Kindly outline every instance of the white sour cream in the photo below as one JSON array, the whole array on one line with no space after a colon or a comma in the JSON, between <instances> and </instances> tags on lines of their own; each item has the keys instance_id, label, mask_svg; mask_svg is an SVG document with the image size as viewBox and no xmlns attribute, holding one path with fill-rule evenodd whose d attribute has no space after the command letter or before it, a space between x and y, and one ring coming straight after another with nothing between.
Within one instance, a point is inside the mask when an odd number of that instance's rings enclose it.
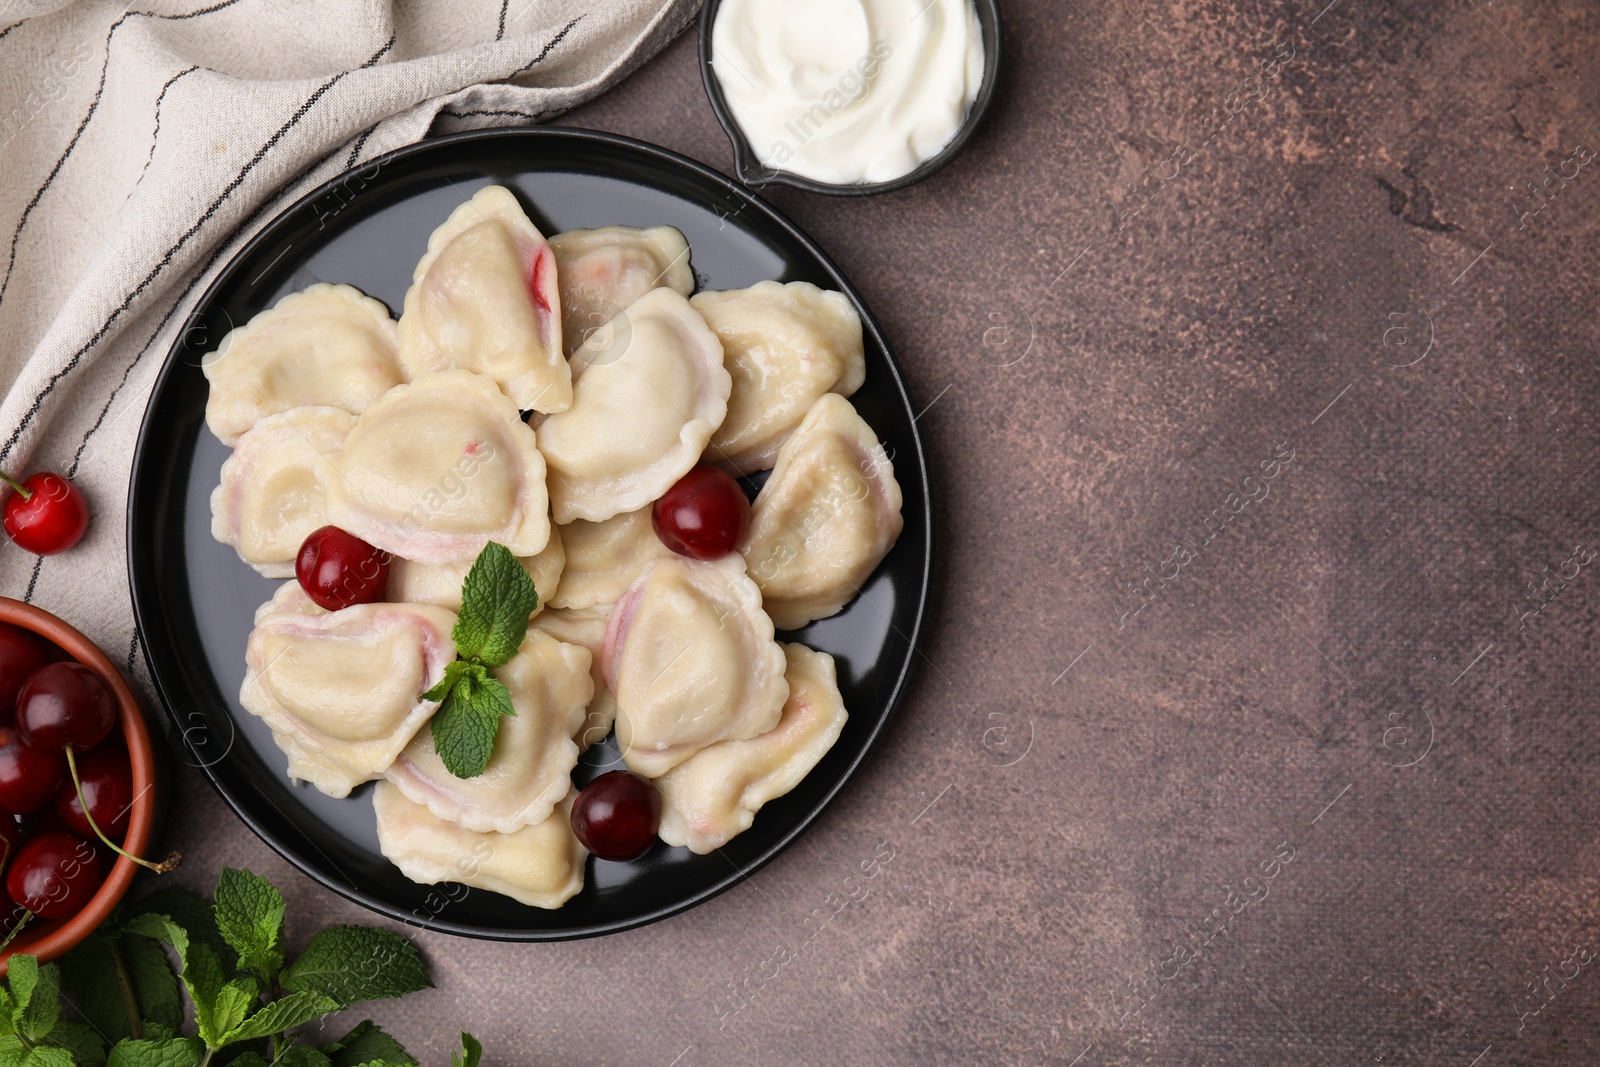
<instances>
[{"instance_id":1,"label":"white sour cream","mask_svg":"<svg viewBox=\"0 0 1600 1067\"><path fill-rule=\"evenodd\" d=\"M980 87L985 57L973 0L723 0L712 29L712 65L728 107L762 165L830 184L876 183L899 178L939 152L957 133Z\"/></svg>"}]
</instances>

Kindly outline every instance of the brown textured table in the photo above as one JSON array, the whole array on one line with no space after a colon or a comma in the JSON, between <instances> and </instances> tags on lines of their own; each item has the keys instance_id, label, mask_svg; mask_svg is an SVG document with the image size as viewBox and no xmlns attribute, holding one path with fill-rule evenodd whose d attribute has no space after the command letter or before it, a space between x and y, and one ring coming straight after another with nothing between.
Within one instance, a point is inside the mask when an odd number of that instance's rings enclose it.
<instances>
[{"instance_id":1,"label":"brown textured table","mask_svg":"<svg viewBox=\"0 0 1600 1067\"><path fill-rule=\"evenodd\" d=\"M1595 742L1596 529L1600 176L1596 52L1600 15L1593 3L1403 0L1131 4L1008 3L1004 86L986 132L934 181L873 201L770 195L838 259L885 325L919 402L938 494L939 592L916 681L886 742L859 780L800 843L749 882L685 916L602 941L519 947L422 936L439 988L373 1013L437 1063L458 1026L480 1034L494 1063L554 1065L867 1064L1588 1064L1600 1061ZM726 170L731 155L700 90L691 32L618 89L566 120L654 140ZM223 862L252 865L285 886L296 915L358 921L363 915L276 861L189 773L170 835L192 857L191 882Z\"/></svg>"}]
</instances>

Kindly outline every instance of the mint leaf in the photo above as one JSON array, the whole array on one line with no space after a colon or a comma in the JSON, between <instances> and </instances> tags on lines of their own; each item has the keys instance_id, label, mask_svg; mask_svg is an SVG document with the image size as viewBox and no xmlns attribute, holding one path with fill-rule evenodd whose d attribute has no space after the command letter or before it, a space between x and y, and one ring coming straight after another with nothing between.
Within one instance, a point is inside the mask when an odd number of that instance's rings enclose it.
<instances>
[{"instance_id":1,"label":"mint leaf","mask_svg":"<svg viewBox=\"0 0 1600 1067\"><path fill-rule=\"evenodd\" d=\"M213 907L198 896L181 890L166 889L156 891L138 901L124 914L123 929L131 928L136 920L144 916L157 915L169 919L185 930L189 940L209 945L230 968L232 951L218 930Z\"/></svg>"},{"instance_id":2,"label":"mint leaf","mask_svg":"<svg viewBox=\"0 0 1600 1067\"><path fill-rule=\"evenodd\" d=\"M198 999L196 1005L196 1024L199 1035L210 1048L217 1048L239 1038L229 1036L238 1029L259 1001L259 990L254 981L247 978L238 978L223 984L212 1000L208 1010L202 1010ZM205 946L192 946L191 952L211 953Z\"/></svg>"},{"instance_id":3,"label":"mint leaf","mask_svg":"<svg viewBox=\"0 0 1600 1067\"><path fill-rule=\"evenodd\" d=\"M151 1037L152 1024L174 1034L180 1029L184 1016L183 1002L178 980L160 943L146 936L126 934L116 941L115 950L120 954L135 993L135 997L146 1024L146 1037Z\"/></svg>"},{"instance_id":4,"label":"mint leaf","mask_svg":"<svg viewBox=\"0 0 1600 1067\"><path fill-rule=\"evenodd\" d=\"M455 686L462 675L471 671L475 664L465 660L455 660L446 665L444 676L435 686L423 694L422 699L433 701L443 701Z\"/></svg>"},{"instance_id":5,"label":"mint leaf","mask_svg":"<svg viewBox=\"0 0 1600 1067\"><path fill-rule=\"evenodd\" d=\"M28 959L30 965L24 968L33 972L33 978L25 1000L13 1017L16 1033L30 1043L36 1043L42 1040L56 1024L60 1015L59 969L55 963L39 968L33 957L18 957ZM17 979L13 977L13 989Z\"/></svg>"},{"instance_id":6,"label":"mint leaf","mask_svg":"<svg viewBox=\"0 0 1600 1067\"><path fill-rule=\"evenodd\" d=\"M276 1063L277 1067L331 1067L331 1061L323 1052L309 1045L297 1044L290 1044L281 1049Z\"/></svg>"},{"instance_id":7,"label":"mint leaf","mask_svg":"<svg viewBox=\"0 0 1600 1067\"><path fill-rule=\"evenodd\" d=\"M39 966L35 957L23 954L10 956L7 974L14 1002L11 1008L11 1020L14 1028L20 1028L22 1016L28 1005L39 980Z\"/></svg>"},{"instance_id":8,"label":"mint leaf","mask_svg":"<svg viewBox=\"0 0 1600 1067\"><path fill-rule=\"evenodd\" d=\"M331 1067L360 1067L364 1064L377 1062L416 1067L416 1062L397 1041L368 1019L359 1024L348 1033L326 1048L331 1058Z\"/></svg>"},{"instance_id":9,"label":"mint leaf","mask_svg":"<svg viewBox=\"0 0 1600 1067\"><path fill-rule=\"evenodd\" d=\"M283 964L282 946L285 904L282 896L267 880L247 871L224 867L215 892L214 912L218 931L230 947L238 954L240 966L257 972L270 984Z\"/></svg>"},{"instance_id":10,"label":"mint leaf","mask_svg":"<svg viewBox=\"0 0 1600 1067\"><path fill-rule=\"evenodd\" d=\"M399 997L433 986L419 950L405 938L384 929L348 925L329 928L315 935L302 955L285 969L280 980L284 989L309 991L329 997L343 1007L361 1001Z\"/></svg>"},{"instance_id":11,"label":"mint leaf","mask_svg":"<svg viewBox=\"0 0 1600 1067\"><path fill-rule=\"evenodd\" d=\"M538 604L538 596L533 581L518 559L503 545L489 541L468 572L463 587L463 602L452 635L459 657L473 659L490 667L500 666L515 655L526 634L532 613Z\"/></svg>"},{"instance_id":12,"label":"mint leaf","mask_svg":"<svg viewBox=\"0 0 1600 1067\"><path fill-rule=\"evenodd\" d=\"M26 1060L30 1051L15 1034L7 1034L0 1037L0 1067L20 1067Z\"/></svg>"},{"instance_id":13,"label":"mint leaf","mask_svg":"<svg viewBox=\"0 0 1600 1067\"><path fill-rule=\"evenodd\" d=\"M508 690L481 665L468 664L430 723L436 752L452 775L464 779L476 777L484 772L491 756L500 718L514 716L516 712Z\"/></svg>"},{"instance_id":14,"label":"mint leaf","mask_svg":"<svg viewBox=\"0 0 1600 1067\"><path fill-rule=\"evenodd\" d=\"M482 1046L472 1035L463 1031L460 1035L462 1043L462 1049L460 1053L452 1055L452 1067L478 1067L482 1056Z\"/></svg>"},{"instance_id":15,"label":"mint leaf","mask_svg":"<svg viewBox=\"0 0 1600 1067\"><path fill-rule=\"evenodd\" d=\"M122 1040L114 1046L107 1060L107 1067L198 1067L204 1054L204 1045L196 1038L171 1038L163 1040Z\"/></svg>"},{"instance_id":16,"label":"mint leaf","mask_svg":"<svg viewBox=\"0 0 1600 1067\"><path fill-rule=\"evenodd\" d=\"M106 1061L105 1044L100 1035L91 1027L82 1023L64 1020L57 1023L44 1040L47 1044L68 1049L78 1067L97 1067Z\"/></svg>"},{"instance_id":17,"label":"mint leaf","mask_svg":"<svg viewBox=\"0 0 1600 1067\"><path fill-rule=\"evenodd\" d=\"M115 949L113 940L100 932L94 932L60 959L64 986L71 990L73 1007L111 1043L131 1035L131 1025L112 953Z\"/></svg>"},{"instance_id":18,"label":"mint leaf","mask_svg":"<svg viewBox=\"0 0 1600 1067\"><path fill-rule=\"evenodd\" d=\"M16 1002L9 990L4 987L0 987L0 1038L12 1035L15 1030L13 1019L16 1011Z\"/></svg>"},{"instance_id":19,"label":"mint leaf","mask_svg":"<svg viewBox=\"0 0 1600 1067\"><path fill-rule=\"evenodd\" d=\"M24 1062L25 1067L74 1067L74 1060L72 1055L67 1049L55 1047L39 1046L32 1050Z\"/></svg>"},{"instance_id":20,"label":"mint leaf","mask_svg":"<svg viewBox=\"0 0 1600 1067\"><path fill-rule=\"evenodd\" d=\"M319 1016L339 1009L341 1005L336 1001L312 992L294 992L263 1007L253 1015L225 1032L216 1044L220 1045L266 1037L303 1024Z\"/></svg>"},{"instance_id":21,"label":"mint leaf","mask_svg":"<svg viewBox=\"0 0 1600 1067\"><path fill-rule=\"evenodd\" d=\"M272 1067L269 1063L261 1054L251 1051L247 1051L227 1061L227 1067Z\"/></svg>"}]
</instances>

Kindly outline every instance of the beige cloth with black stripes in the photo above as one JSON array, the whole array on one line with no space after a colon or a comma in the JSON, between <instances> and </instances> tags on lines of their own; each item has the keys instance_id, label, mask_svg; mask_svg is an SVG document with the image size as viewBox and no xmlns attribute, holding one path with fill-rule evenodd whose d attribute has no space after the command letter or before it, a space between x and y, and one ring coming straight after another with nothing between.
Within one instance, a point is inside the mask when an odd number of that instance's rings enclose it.
<instances>
[{"instance_id":1,"label":"beige cloth with black stripes","mask_svg":"<svg viewBox=\"0 0 1600 1067\"><path fill-rule=\"evenodd\" d=\"M44 467L68 474L88 497L94 516L86 541L68 553L41 561L0 540L0 595L29 600L66 618L137 675L145 671L134 637L124 555L125 503L134 442L154 378L190 308L215 273L253 233L301 194L352 166L436 132L541 121L595 96L666 44L694 15L699 0L153 0L131 9L96 0L0 0L0 387L0 468L19 476Z\"/></svg>"}]
</instances>

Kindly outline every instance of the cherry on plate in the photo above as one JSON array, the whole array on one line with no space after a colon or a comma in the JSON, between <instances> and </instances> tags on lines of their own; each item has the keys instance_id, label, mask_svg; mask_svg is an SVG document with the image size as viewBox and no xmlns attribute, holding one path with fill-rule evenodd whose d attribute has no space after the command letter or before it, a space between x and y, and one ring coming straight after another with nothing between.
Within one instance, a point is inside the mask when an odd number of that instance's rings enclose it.
<instances>
[{"instance_id":1,"label":"cherry on plate","mask_svg":"<svg viewBox=\"0 0 1600 1067\"><path fill-rule=\"evenodd\" d=\"M390 554L337 527L329 525L312 532L303 543L296 560L296 576L303 590L319 606L331 611L382 600L387 588L391 559Z\"/></svg>"},{"instance_id":2,"label":"cherry on plate","mask_svg":"<svg viewBox=\"0 0 1600 1067\"><path fill-rule=\"evenodd\" d=\"M27 681L16 699L16 725L24 741L38 750L70 745L81 749L93 747L108 737L116 726L118 712L116 700L107 684L90 668L76 662L61 662L48 665L35 672Z\"/></svg>"},{"instance_id":3,"label":"cherry on plate","mask_svg":"<svg viewBox=\"0 0 1600 1067\"><path fill-rule=\"evenodd\" d=\"M738 482L724 471L713 467L700 466L689 471L653 504L652 525L661 542L675 553L701 560L716 560L733 551L743 538L749 526L750 504Z\"/></svg>"},{"instance_id":4,"label":"cherry on plate","mask_svg":"<svg viewBox=\"0 0 1600 1067\"><path fill-rule=\"evenodd\" d=\"M50 832L35 836L24 844L11 864L6 877L6 889L11 899L42 919L66 918L77 913L93 898L101 883L101 861L90 842L73 834Z\"/></svg>"},{"instance_id":5,"label":"cherry on plate","mask_svg":"<svg viewBox=\"0 0 1600 1067\"><path fill-rule=\"evenodd\" d=\"M572 806L571 821L575 835L588 851L601 859L619 861L633 860L644 854L655 840L660 818L662 801L659 792L651 782L629 771L617 770L598 776L580 791Z\"/></svg>"},{"instance_id":6,"label":"cherry on plate","mask_svg":"<svg viewBox=\"0 0 1600 1067\"><path fill-rule=\"evenodd\" d=\"M89 510L82 494L62 476L49 472L35 473L20 483L0 471L0 477L14 489L5 499L3 521L5 530L13 541L27 551L43 556L65 551L81 541L89 522Z\"/></svg>"},{"instance_id":7,"label":"cherry on plate","mask_svg":"<svg viewBox=\"0 0 1600 1067\"><path fill-rule=\"evenodd\" d=\"M131 764L127 754L118 747L102 746L76 756L76 767L82 790L82 800L87 803L87 813L71 780L64 782L55 796L55 812L71 830L86 837L96 837L95 827L113 839L124 838L129 822L133 796Z\"/></svg>"},{"instance_id":8,"label":"cherry on plate","mask_svg":"<svg viewBox=\"0 0 1600 1067\"><path fill-rule=\"evenodd\" d=\"M63 750L59 748L37 749L24 742L19 731L9 727L0 729L0 809L15 814L28 814L48 805L67 776Z\"/></svg>"},{"instance_id":9,"label":"cherry on plate","mask_svg":"<svg viewBox=\"0 0 1600 1067\"><path fill-rule=\"evenodd\" d=\"M11 624L0 623L0 725L9 725L13 722L17 696L23 685L32 674L51 661L50 646L36 634Z\"/></svg>"}]
</instances>

